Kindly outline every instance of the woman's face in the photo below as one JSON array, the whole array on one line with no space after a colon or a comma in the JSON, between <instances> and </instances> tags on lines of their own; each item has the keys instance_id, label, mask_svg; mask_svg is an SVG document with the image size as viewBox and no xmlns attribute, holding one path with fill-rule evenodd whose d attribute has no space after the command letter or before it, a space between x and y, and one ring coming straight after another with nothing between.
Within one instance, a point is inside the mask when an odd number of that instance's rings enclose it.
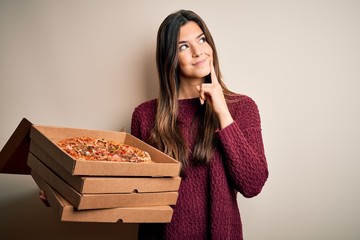
<instances>
[{"instance_id":1,"label":"woman's face","mask_svg":"<svg viewBox=\"0 0 360 240\"><path fill-rule=\"evenodd\" d=\"M195 79L193 78L202 79L210 73L210 61L212 61L212 49L210 45L209 45L203 32L196 22L190 21L184 25L180 29L179 39L178 46L178 64L180 71L181 79Z\"/></svg>"}]
</instances>

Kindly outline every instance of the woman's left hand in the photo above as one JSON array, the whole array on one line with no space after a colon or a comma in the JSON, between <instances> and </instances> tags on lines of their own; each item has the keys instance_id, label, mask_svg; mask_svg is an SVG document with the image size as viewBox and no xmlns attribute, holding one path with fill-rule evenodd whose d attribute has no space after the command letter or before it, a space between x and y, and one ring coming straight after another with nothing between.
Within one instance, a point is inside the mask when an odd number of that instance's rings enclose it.
<instances>
[{"instance_id":1,"label":"woman's left hand","mask_svg":"<svg viewBox=\"0 0 360 240\"><path fill-rule=\"evenodd\" d=\"M210 104L214 111L217 115L219 119L220 123L220 127L223 129L234 121L228 109L226 101L223 92L223 90L217 78L215 71L214 66L212 62L210 62L210 69L211 83L204 83L197 87L201 104L203 104L207 100Z\"/></svg>"}]
</instances>

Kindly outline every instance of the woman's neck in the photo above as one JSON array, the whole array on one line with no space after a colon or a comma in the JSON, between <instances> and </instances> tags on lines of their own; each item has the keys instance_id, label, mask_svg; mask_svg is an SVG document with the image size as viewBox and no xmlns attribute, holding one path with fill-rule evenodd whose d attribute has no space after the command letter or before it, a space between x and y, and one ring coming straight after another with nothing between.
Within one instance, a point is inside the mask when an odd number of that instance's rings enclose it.
<instances>
[{"instance_id":1,"label":"woman's neck","mask_svg":"<svg viewBox=\"0 0 360 240\"><path fill-rule=\"evenodd\" d=\"M197 86L201 85L204 81L204 79L203 78L195 79L186 79L182 78L180 81L178 96L178 99L189 99L199 97L199 93L196 87Z\"/></svg>"}]
</instances>

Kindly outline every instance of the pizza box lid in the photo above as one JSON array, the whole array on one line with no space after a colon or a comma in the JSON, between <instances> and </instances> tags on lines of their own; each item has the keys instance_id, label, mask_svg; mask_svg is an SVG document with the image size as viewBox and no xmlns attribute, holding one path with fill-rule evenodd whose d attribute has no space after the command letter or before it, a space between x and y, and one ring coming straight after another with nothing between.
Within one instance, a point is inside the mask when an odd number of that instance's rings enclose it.
<instances>
[{"instance_id":1,"label":"pizza box lid","mask_svg":"<svg viewBox=\"0 0 360 240\"><path fill-rule=\"evenodd\" d=\"M25 118L23 118L11 136L2 149L0 153L0 173L19 174L23 174L30 175L31 169L27 165L27 158L31 141L29 136L31 127L33 125L30 121Z\"/></svg>"},{"instance_id":2,"label":"pizza box lid","mask_svg":"<svg viewBox=\"0 0 360 240\"><path fill-rule=\"evenodd\" d=\"M31 141L35 142L52 157L53 160L58 162L63 167L73 175L92 176L139 176L166 177L179 176L180 172L180 163L174 159L130 134L125 132L96 130L50 126L32 125L30 135ZM136 147L149 153L153 162L149 163L135 163L121 162L99 161L76 160L56 145L61 140L68 138L79 137L85 137L103 138Z\"/></svg>"},{"instance_id":3,"label":"pizza box lid","mask_svg":"<svg viewBox=\"0 0 360 240\"><path fill-rule=\"evenodd\" d=\"M93 222L114 223L118 222L129 223L166 223L171 221L173 210L170 206L137 207L117 208L100 209L82 210L77 210L66 200L43 180L41 177L33 176L33 178L41 190L45 191L46 197L51 207L60 220L66 222Z\"/></svg>"}]
</instances>

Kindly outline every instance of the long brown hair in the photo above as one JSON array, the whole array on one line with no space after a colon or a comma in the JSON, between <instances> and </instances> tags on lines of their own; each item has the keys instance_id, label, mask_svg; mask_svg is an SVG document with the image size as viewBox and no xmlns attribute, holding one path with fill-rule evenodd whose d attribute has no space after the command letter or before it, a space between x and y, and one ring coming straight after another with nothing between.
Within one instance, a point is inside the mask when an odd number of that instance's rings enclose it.
<instances>
[{"instance_id":1,"label":"long brown hair","mask_svg":"<svg viewBox=\"0 0 360 240\"><path fill-rule=\"evenodd\" d=\"M157 36L156 59L159 81L159 94L157 102L157 110L155 124L150 134L149 141L160 150L171 156L181 162L184 168L188 165L188 158L190 151L187 147L181 134L177 124L178 108L178 92L180 81L180 71L178 65L178 42L180 27L191 21L196 22L203 32L208 43L211 47L213 51L213 63L218 80L223 89L225 96L232 94L222 81L219 65L218 57L214 41L204 21L194 12L187 10L181 10L169 15L162 23L159 28ZM199 122L197 128L198 129L196 142L192 154L194 161L200 163L206 163L210 161L213 152L215 141L214 134L219 125L218 119L207 100L198 112ZM208 75L204 82L212 81Z\"/></svg>"}]
</instances>

